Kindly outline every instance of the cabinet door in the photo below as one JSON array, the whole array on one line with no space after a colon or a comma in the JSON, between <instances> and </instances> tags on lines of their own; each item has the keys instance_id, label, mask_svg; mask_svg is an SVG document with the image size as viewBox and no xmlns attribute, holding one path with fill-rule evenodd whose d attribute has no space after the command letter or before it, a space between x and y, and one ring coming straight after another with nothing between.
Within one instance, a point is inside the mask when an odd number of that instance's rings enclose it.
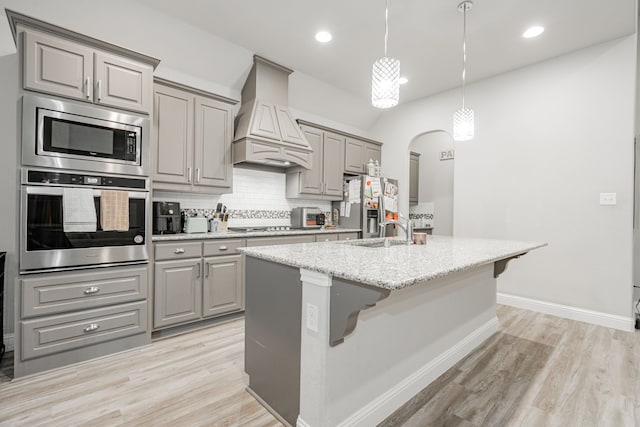
<instances>
[{"instance_id":1,"label":"cabinet door","mask_svg":"<svg viewBox=\"0 0 640 427\"><path fill-rule=\"evenodd\" d=\"M48 35L26 31L24 35L24 62L23 66L24 74L23 84L25 89L56 94L66 97L92 101L93 61L93 50L81 45Z\"/></svg>"},{"instance_id":2,"label":"cabinet door","mask_svg":"<svg viewBox=\"0 0 640 427\"><path fill-rule=\"evenodd\" d=\"M115 55L98 51L95 55L95 85L94 102L119 108L142 112L147 114L151 111L152 97L152 76L153 70L150 65L140 63Z\"/></svg>"},{"instance_id":3,"label":"cabinet door","mask_svg":"<svg viewBox=\"0 0 640 427\"><path fill-rule=\"evenodd\" d=\"M418 203L419 195L419 155L415 155L414 153L411 153L410 158L410 175L409 198L409 203Z\"/></svg>"},{"instance_id":4,"label":"cabinet door","mask_svg":"<svg viewBox=\"0 0 640 427\"><path fill-rule=\"evenodd\" d=\"M231 145L233 136L233 118L232 107L228 104L203 97L196 97L195 108L195 154L194 161L195 169L194 184L201 186L217 187L230 190L232 183Z\"/></svg>"},{"instance_id":5,"label":"cabinet door","mask_svg":"<svg viewBox=\"0 0 640 427\"><path fill-rule=\"evenodd\" d=\"M323 175L324 189L323 194L329 199L341 200L343 195L343 175L344 155L345 137L343 136L327 132L324 133L323 156Z\"/></svg>"},{"instance_id":6,"label":"cabinet door","mask_svg":"<svg viewBox=\"0 0 640 427\"><path fill-rule=\"evenodd\" d=\"M192 175L193 141L193 119L194 97L182 91L160 85L155 85L152 149L153 153L153 181L177 184L187 184L187 189L190 184ZM155 185L154 188L161 188L161 185Z\"/></svg>"},{"instance_id":7,"label":"cabinet door","mask_svg":"<svg viewBox=\"0 0 640 427\"><path fill-rule=\"evenodd\" d=\"M364 163L367 163L371 158L375 162L377 159L380 164L382 164L381 159L381 147L376 144L365 142L364 148L364 152L365 156L364 159Z\"/></svg>"},{"instance_id":8,"label":"cabinet door","mask_svg":"<svg viewBox=\"0 0 640 427\"><path fill-rule=\"evenodd\" d=\"M345 143L345 152L344 171L354 173L364 173L364 142L356 139L347 137Z\"/></svg>"},{"instance_id":9,"label":"cabinet door","mask_svg":"<svg viewBox=\"0 0 640 427\"><path fill-rule=\"evenodd\" d=\"M203 317L218 315L234 311L242 310L244 307L244 267L243 256L239 254L227 256L209 257L204 259L205 265L204 271L203 292Z\"/></svg>"},{"instance_id":10,"label":"cabinet door","mask_svg":"<svg viewBox=\"0 0 640 427\"><path fill-rule=\"evenodd\" d=\"M154 302L154 328L159 328L181 323L200 319L202 312L202 303L201 259L197 259L155 262Z\"/></svg>"},{"instance_id":11,"label":"cabinet door","mask_svg":"<svg viewBox=\"0 0 640 427\"><path fill-rule=\"evenodd\" d=\"M306 126L302 126L301 128L313 150L312 161L312 169L301 172L300 180L300 193L320 196L323 191L323 170L322 166L323 160L323 132L319 130Z\"/></svg>"}]
</instances>

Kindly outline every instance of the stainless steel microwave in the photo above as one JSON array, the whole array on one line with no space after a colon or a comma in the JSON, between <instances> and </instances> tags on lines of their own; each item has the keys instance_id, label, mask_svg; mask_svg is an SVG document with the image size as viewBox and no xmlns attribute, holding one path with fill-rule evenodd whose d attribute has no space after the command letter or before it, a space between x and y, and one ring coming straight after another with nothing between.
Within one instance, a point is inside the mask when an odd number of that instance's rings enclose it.
<instances>
[{"instance_id":1,"label":"stainless steel microwave","mask_svg":"<svg viewBox=\"0 0 640 427\"><path fill-rule=\"evenodd\" d=\"M149 142L149 121L147 117L61 99L29 95L24 95L22 99L22 161L23 165L108 173L148 176Z\"/></svg>"}]
</instances>

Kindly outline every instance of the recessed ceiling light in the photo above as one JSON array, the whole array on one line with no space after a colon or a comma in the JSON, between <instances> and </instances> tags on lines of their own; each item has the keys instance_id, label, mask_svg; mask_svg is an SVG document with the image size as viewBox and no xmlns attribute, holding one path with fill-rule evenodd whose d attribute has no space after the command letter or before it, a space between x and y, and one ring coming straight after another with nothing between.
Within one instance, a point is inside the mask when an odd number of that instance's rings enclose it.
<instances>
[{"instance_id":1,"label":"recessed ceiling light","mask_svg":"<svg viewBox=\"0 0 640 427\"><path fill-rule=\"evenodd\" d=\"M331 41L332 37L332 36L329 32L325 31L320 31L315 35L315 39L319 42L324 43Z\"/></svg>"},{"instance_id":2,"label":"recessed ceiling light","mask_svg":"<svg viewBox=\"0 0 640 427\"><path fill-rule=\"evenodd\" d=\"M538 36L544 32L544 28L540 26L533 26L529 28L522 34L522 37L527 38L532 38Z\"/></svg>"},{"instance_id":3,"label":"recessed ceiling light","mask_svg":"<svg viewBox=\"0 0 640 427\"><path fill-rule=\"evenodd\" d=\"M403 85L407 83L408 81L409 80L405 77L400 77L399 80L399 84Z\"/></svg>"}]
</instances>

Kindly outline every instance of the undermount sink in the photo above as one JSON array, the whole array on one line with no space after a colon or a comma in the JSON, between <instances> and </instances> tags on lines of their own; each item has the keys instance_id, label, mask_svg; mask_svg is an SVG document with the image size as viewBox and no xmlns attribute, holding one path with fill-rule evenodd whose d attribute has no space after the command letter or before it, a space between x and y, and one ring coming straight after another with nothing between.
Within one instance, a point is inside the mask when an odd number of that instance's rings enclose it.
<instances>
[{"instance_id":1,"label":"undermount sink","mask_svg":"<svg viewBox=\"0 0 640 427\"><path fill-rule=\"evenodd\" d=\"M396 246L407 245L406 241L402 240L388 239L377 239L373 241L367 240L359 240L349 241L348 244L355 246L359 246L363 247L374 248L391 247Z\"/></svg>"}]
</instances>

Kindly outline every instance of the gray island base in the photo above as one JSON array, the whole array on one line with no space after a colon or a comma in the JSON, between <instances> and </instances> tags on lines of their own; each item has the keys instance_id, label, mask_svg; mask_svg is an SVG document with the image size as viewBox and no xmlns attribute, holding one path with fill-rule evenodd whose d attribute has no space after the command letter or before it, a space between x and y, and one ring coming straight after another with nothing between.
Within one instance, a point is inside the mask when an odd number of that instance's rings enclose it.
<instances>
[{"instance_id":1,"label":"gray island base","mask_svg":"<svg viewBox=\"0 0 640 427\"><path fill-rule=\"evenodd\" d=\"M433 236L425 246L395 245L388 248L376 248L359 245L366 241L316 243L246 248L246 309L245 370L249 377L248 390L284 423L301 427L366 426L376 425L499 330L496 312L496 278L505 268L508 261L545 245L538 243L456 238Z\"/></svg>"}]
</instances>

